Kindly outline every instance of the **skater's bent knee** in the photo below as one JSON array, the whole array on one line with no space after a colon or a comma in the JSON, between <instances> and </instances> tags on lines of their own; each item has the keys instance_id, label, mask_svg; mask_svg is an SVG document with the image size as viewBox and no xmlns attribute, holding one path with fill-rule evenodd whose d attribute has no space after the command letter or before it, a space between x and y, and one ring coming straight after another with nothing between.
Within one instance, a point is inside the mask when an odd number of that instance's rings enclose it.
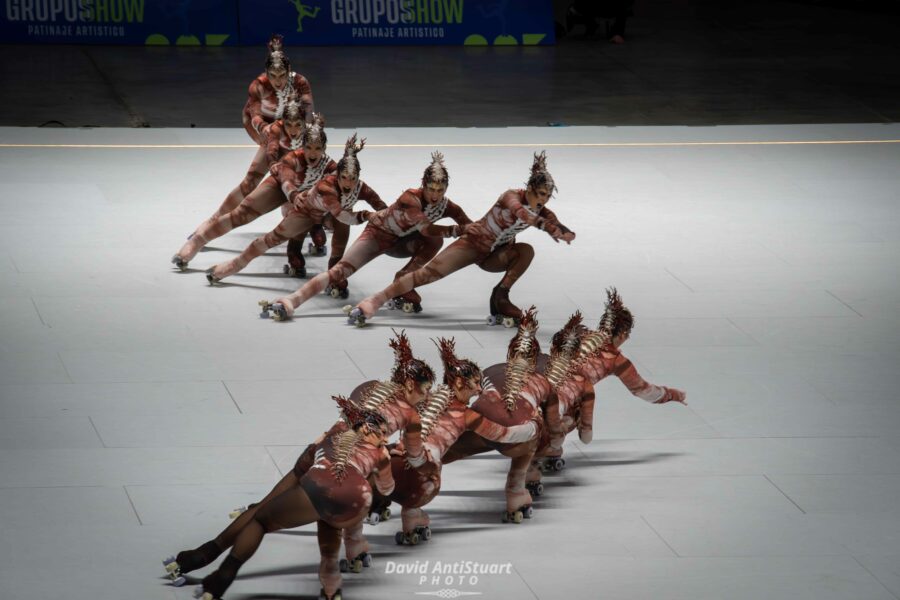
<instances>
[{"instance_id":1,"label":"skater's bent knee","mask_svg":"<svg viewBox=\"0 0 900 600\"><path fill-rule=\"evenodd\" d=\"M260 216L260 213L246 205L239 205L231 214L232 227L237 227L246 224Z\"/></svg>"},{"instance_id":2,"label":"skater's bent knee","mask_svg":"<svg viewBox=\"0 0 900 600\"><path fill-rule=\"evenodd\" d=\"M530 261L534 256L535 252L533 247L529 244L525 243L516 243L515 247L517 258L526 260Z\"/></svg>"}]
</instances>

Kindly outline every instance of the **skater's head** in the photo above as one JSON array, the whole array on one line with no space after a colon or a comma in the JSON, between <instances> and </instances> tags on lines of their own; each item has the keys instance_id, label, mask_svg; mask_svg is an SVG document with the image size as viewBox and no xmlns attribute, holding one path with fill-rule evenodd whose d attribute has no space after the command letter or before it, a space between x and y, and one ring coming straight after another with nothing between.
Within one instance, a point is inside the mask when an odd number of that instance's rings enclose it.
<instances>
[{"instance_id":1,"label":"skater's head","mask_svg":"<svg viewBox=\"0 0 900 600\"><path fill-rule=\"evenodd\" d=\"M539 153L535 153L531 169L531 173L526 186L526 195L529 196L529 203L537 202L538 210L545 205L550 199L556 189L555 183L547 168L546 161L547 159L545 150Z\"/></svg>"},{"instance_id":2,"label":"skater's head","mask_svg":"<svg viewBox=\"0 0 900 600\"><path fill-rule=\"evenodd\" d=\"M439 338L435 343L438 347L444 370L443 383L451 388L458 398L468 399L482 391L481 386L482 373L478 365L471 360L458 358L455 353L455 339Z\"/></svg>"},{"instance_id":3,"label":"skater's head","mask_svg":"<svg viewBox=\"0 0 900 600\"><path fill-rule=\"evenodd\" d=\"M425 201L430 204L438 202L442 200L445 194L449 184L449 175L446 168L443 155L438 150L431 154L432 161L429 166L425 169L422 179L422 188Z\"/></svg>"},{"instance_id":4,"label":"skater's head","mask_svg":"<svg viewBox=\"0 0 900 600\"><path fill-rule=\"evenodd\" d=\"M587 328L582 324L583 318L580 311L576 311L569 319L565 325L554 335L551 341L551 348L550 352L551 356L564 355L572 355L578 349L583 337L587 332Z\"/></svg>"},{"instance_id":5,"label":"skater's head","mask_svg":"<svg viewBox=\"0 0 900 600\"><path fill-rule=\"evenodd\" d=\"M634 326L634 319L632 313L624 304L615 287L607 288L607 299L604 314L597 329L608 334L611 345L617 348L627 341Z\"/></svg>"},{"instance_id":6,"label":"skater's head","mask_svg":"<svg viewBox=\"0 0 900 600\"><path fill-rule=\"evenodd\" d=\"M536 363L537 358L540 353L540 345L536 337L537 330L539 325L536 318L536 306L531 306L524 314L519 324L516 334L509 343L507 357L507 361L511 361L515 359L524 360L532 365Z\"/></svg>"},{"instance_id":7,"label":"skater's head","mask_svg":"<svg viewBox=\"0 0 900 600\"><path fill-rule=\"evenodd\" d=\"M294 94L285 105L283 113L282 120L284 125L285 131L290 138L295 140L301 137L303 130L305 119L305 115L302 106Z\"/></svg>"},{"instance_id":8,"label":"skater's head","mask_svg":"<svg viewBox=\"0 0 900 600\"><path fill-rule=\"evenodd\" d=\"M360 164L356 155L365 147L365 138L358 141L356 133L346 141L343 156L337 165L338 183L342 195L350 194L355 188L358 182L360 173Z\"/></svg>"},{"instance_id":9,"label":"skater's head","mask_svg":"<svg viewBox=\"0 0 900 600\"><path fill-rule=\"evenodd\" d=\"M352 428L363 436L364 441L376 447L379 447L386 443L388 435L388 427L386 419L380 413L374 412L366 412L364 418L353 424Z\"/></svg>"},{"instance_id":10,"label":"skater's head","mask_svg":"<svg viewBox=\"0 0 900 600\"><path fill-rule=\"evenodd\" d=\"M421 360L414 357L407 337L404 331L398 332L394 331L395 336L389 343L395 354L395 363L391 381L396 384L402 386L406 402L411 405L417 404L423 400L431 388L435 378L434 372L428 364Z\"/></svg>"},{"instance_id":11,"label":"skater's head","mask_svg":"<svg viewBox=\"0 0 900 600\"><path fill-rule=\"evenodd\" d=\"M304 155L308 165L315 167L324 155L327 145L327 136L325 130L325 117L320 113L313 113L311 122L305 125L301 137Z\"/></svg>"},{"instance_id":12,"label":"skater's head","mask_svg":"<svg viewBox=\"0 0 900 600\"><path fill-rule=\"evenodd\" d=\"M271 85L277 90L282 90L287 84L290 71L290 62L284 52L283 41L283 36L273 33L267 46L268 52L265 68L266 74Z\"/></svg>"}]
</instances>

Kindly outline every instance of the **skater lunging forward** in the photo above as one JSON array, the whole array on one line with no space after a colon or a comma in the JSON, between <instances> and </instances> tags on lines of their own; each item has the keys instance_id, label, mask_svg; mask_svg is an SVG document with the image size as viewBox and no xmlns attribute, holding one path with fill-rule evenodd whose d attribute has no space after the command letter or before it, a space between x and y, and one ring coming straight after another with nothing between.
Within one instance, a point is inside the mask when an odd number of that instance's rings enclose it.
<instances>
[{"instance_id":1,"label":"skater lunging forward","mask_svg":"<svg viewBox=\"0 0 900 600\"><path fill-rule=\"evenodd\" d=\"M575 234L559 222L555 214L545 207L556 188L553 179L547 170L545 153L535 154L529 180L525 189L512 189L504 192L486 215L480 220L466 227L462 235L422 268L398 278L385 289L364 299L351 311L351 316L363 321L371 316L388 300L406 294L414 288L432 283L464 267L475 264L485 271L503 273L503 277L491 294L489 305L491 324L505 320L505 325L513 326L522 315L522 311L509 300L509 290L529 266L535 253L531 245L515 241L517 234L529 227L537 227L547 232L554 240L569 243L575 239Z\"/></svg>"},{"instance_id":2,"label":"skater lunging forward","mask_svg":"<svg viewBox=\"0 0 900 600\"><path fill-rule=\"evenodd\" d=\"M329 286L339 286L367 263L383 254L400 258L411 257L409 261L394 277L399 277L417 269L433 258L441 248L444 237L458 237L463 226L472 223L464 211L445 196L449 180L449 176L441 154L436 151L422 178L422 188L407 190L390 206L371 215L367 226L338 262L326 272L317 275L294 293L271 303L274 310L283 312L284 318L289 318L299 306ZM410 288L404 297L417 311L421 310L421 298ZM445 217L452 218L458 225L442 226L433 223Z\"/></svg>"}]
</instances>

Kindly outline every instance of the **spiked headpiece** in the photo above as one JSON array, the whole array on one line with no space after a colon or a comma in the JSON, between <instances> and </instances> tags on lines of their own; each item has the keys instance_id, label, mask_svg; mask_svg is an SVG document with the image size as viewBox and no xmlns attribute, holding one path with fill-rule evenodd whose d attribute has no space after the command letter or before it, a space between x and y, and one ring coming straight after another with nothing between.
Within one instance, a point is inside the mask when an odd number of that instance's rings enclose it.
<instances>
[{"instance_id":1,"label":"spiked headpiece","mask_svg":"<svg viewBox=\"0 0 900 600\"><path fill-rule=\"evenodd\" d=\"M551 357L561 354L570 354L577 350L583 335L587 332L587 328L582 324L583 317L580 311L576 311L569 319L565 325L552 338L550 351Z\"/></svg>"},{"instance_id":2,"label":"spiked headpiece","mask_svg":"<svg viewBox=\"0 0 900 600\"><path fill-rule=\"evenodd\" d=\"M364 138L357 142L357 134L352 135L345 144L344 155L338 163L337 168L338 173L358 180L360 171L360 165L356 155L364 148L366 140Z\"/></svg>"},{"instance_id":3,"label":"spiked headpiece","mask_svg":"<svg viewBox=\"0 0 900 600\"><path fill-rule=\"evenodd\" d=\"M607 299L605 307L605 311L598 326L599 330L604 332L609 335L610 340L621 333L630 332L634 324L634 320L630 311L624 304L615 287L607 288Z\"/></svg>"},{"instance_id":4,"label":"spiked headpiece","mask_svg":"<svg viewBox=\"0 0 900 600\"><path fill-rule=\"evenodd\" d=\"M545 150L539 153L535 153L531 169L531 173L527 183L527 187L532 188L548 187L551 194L557 189L555 183L547 168L547 158Z\"/></svg>"},{"instance_id":5,"label":"spiked headpiece","mask_svg":"<svg viewBox=\"0 0 900 600\"><path fill-rule=\"evenodd\" d=\"M539 324L536 318L537 308L532 305L524 314L519 324L516 335L511 340L508 347L507 360L511 360L515 358L522 358L531 362L534 362L540 352L540 346L536 334Z\"/></svg>"},{"instance_id":6,"label":"spiked headpiece","mask_svg":"<svg viewBox=\"0 0 900 600\"><path fill-rule=\"evenodd\" d=\"M438 183L445 186L449 185L449 176L444 161L444 157L441 152L436 151L431 154L432 162L425 170L422 179L422 188L426 187L428 183Z\"/></svg>"},{"instance_id":7,"label":"spiked headpiece","mask_svg":"<svg viewBox=\"0 0 900 600\"><path fill-rule=\"evenodd\" d=\"M283 70L290 73L291 68L289 58L284 54L283 36L277 34L273 34L270 39L267 45L268 53L265 67L267 72L278 70Z\"/></svg>"},{"instance_id":8,"label":"spiked headpiece","mask_svg":"<svg viewBox=\"0 0 900 600\"><path fill-rule=\"evenodd\" d=\"M320 113L314 112L310 123L306 124L302 136L302 144L305 146L314 143L320 143L324 149L327 145L327 136L325 130L325 117Z\"/></svg>"},{"instance_id":9,"label":"spiked headpiece","mask_svg":"<svg viewBox=\"0 0 900 600\"><path fill-rule=\"evenodd\" d=\"M410 380L418 382L434 381L434 374L430 366L423 361L414 357L405 331L397 332L393 329L395 337L389 342L389 346L394 350L395 358L395 364L392 373L391 382L401 385Z\"/></svg>"},{"instance_id":10,"label":"spiked headpiece","mask_svg":"<svg viewBox=\"0 0 900 600\"><path fill-rule=\"evenodd\" d=\"M282 115L282 120L285 122L303 122L305 118L305 112L296 95L292 95L286 103Z\"/></svg>"},{"instance_id":11,"label":"spiked headpiece","mask_svg":"<svg viewBox=\"0 0 900 600\"><path fill-rule=\"evenodd\" d=\"M443 380L444 384L450 385L453 379L460 377L467 379L479 376L481 371L477 364L470 360L466 359L459 359L455 353L455 339L440 338L437 340L431 340L438 346L440 357L442 361L444 369L444 375Z\"/></svg>"}]
</instances>

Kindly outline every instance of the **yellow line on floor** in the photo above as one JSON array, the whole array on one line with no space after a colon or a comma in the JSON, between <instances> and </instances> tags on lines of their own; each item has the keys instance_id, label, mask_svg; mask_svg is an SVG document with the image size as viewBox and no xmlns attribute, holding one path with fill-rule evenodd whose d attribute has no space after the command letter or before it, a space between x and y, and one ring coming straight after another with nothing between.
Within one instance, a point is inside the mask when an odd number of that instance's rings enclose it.
<instances>
[{"instance_id":1,"label":"yellow line on floor","mask_svg":"<svg viewBox=\"0 0 900 600\"><path fill-rule=\"evenodd\" d=\"M587 148L620 147L680 147L778 145L852 145L875 144L899 144L900 139L889 139L885 140L798 140L776 141L729 141L707 142L627 142L541 143L473 143L461 144L457 143L413 144L366 144L367 148L516 148L574 148L583 147ZM250 149L258 147L250 144L24 144L0 143L0 148L38 148L93 149Z\"/></svg>"}]
</instances>

